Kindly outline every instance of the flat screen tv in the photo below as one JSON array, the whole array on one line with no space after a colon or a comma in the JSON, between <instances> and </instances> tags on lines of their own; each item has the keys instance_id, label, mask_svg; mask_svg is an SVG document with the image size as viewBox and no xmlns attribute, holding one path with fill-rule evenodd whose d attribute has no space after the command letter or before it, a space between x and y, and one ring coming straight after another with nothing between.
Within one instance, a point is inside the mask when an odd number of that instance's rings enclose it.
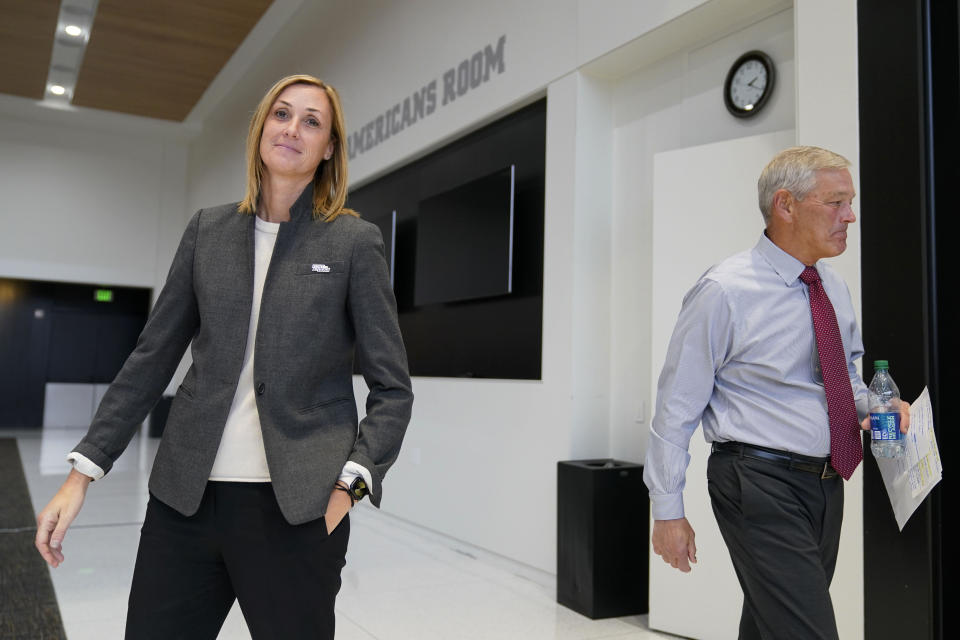
<instances>
[{"instance_id":1,"label":"flat screen tv","mask_svg":"<svg viewBox=\"0 0 960 640\"><path fill-rule=\"evenodd\" d=\"M515 165L510 166L420 201L417 214L414 301L415 306L479 299L512 293Z\"/></svg>"}]
</instances>

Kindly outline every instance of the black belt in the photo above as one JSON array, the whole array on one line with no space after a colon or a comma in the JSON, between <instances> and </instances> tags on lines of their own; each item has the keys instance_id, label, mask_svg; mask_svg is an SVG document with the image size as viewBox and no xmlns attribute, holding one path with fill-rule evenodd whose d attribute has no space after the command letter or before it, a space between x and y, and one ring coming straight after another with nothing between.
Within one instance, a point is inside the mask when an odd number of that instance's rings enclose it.
<instances>
[{"instance_id":1,"label":"black belt","mask_svg":"<svg viewBox=\"0 0 960 640\"><path fill-rule=\"evenodd\" d=\"M821 479L828 479L836 477L838 473L830 464L830 456L822 458L806 456L789 452L730 441L731 442L712 442L712 452L718 451L735 454L741 457L755 459L773 463L794 470L809 472L819 475Z\"/></svg>"}]
</instances>

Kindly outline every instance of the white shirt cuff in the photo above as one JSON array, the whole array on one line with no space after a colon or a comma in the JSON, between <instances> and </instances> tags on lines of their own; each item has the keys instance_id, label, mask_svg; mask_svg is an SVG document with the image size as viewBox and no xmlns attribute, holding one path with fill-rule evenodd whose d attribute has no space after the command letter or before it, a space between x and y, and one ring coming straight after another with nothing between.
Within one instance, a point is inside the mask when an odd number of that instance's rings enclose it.
<instances>
[{"instance_id":1,"label":"white shirt cuff","mask_svg":"<svg viewBox=\"0 0 960 640\"><path fill-rule=\"evenodd\" d=\"M357 463L349 460L345 464L338 479L343 482L349 487L357 477L362 477L368 488L372 487L372 478L369 470Z\"/></svg>"},{"instance_id":2,"label":"white shirt cuff","mask_svg":"<svg viewBox=\"0 0 960 640\"><path fill-rule=\"evenodd\" d=\"M652 505L652 515L654 520L666 520L677 519L685 517L682 493L668 494L651 495L650 498Z\"/></svg>"},{"instance_id":3,"label":"white shirt cuff","mask_svg":"<svg viewBox=\"0 0 960 640\"><path fill-rule=\"evenodd\" d=\"M86 457L74 451L69 454L66 459L70 462L75 470L95 480L101 479L106 474L101 468Z\"/></svg>"}]
</instances>

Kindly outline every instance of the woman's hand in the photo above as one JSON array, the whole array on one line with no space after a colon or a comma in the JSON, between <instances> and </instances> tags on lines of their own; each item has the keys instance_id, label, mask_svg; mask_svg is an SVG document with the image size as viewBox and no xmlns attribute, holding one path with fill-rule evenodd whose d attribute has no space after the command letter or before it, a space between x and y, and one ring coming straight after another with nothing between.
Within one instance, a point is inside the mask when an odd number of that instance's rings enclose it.
<instances>
[{"instance_id":1,"label":"woman's hand","mask_svg":"<svg viewBox=\"0 0 960 640\"><path fill-rule=\"evenodd\" d=\"M349 512L353 505L349 494L341 489L333 488L324 517L328 534L332 532L339 524L345 515ZM338 481L337 486L347 487L342 483Z\"/></svg>"},{"instance_id":2,"label":"woman's hand","mask_svg":"<svg viewBox=\"0 0 960 640\"><path fill-rule=\"evenodd\" d=\"M73 469L59 490L44 509L37 515L37 531L34 544L46 562L52 567L56 567L65 560L61 548L67 530L81 509L91 478Z\"/></svg>"}]
</instances>

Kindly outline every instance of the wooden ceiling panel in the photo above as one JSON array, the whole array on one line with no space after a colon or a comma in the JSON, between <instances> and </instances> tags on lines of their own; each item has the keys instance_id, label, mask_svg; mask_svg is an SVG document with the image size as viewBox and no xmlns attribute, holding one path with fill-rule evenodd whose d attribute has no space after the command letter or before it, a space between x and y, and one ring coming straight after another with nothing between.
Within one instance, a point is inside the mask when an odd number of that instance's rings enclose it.
<instances>
[{"instance_id":1,"label":"wooden ceiling panel","mask_svg":"<svg viewBox=\"0 0 960 640\"><path fill-rule=\"evenodd\" d=\"M0 92L41 100L44 96L60 5L59 0L0 0Z\"/></svg>"},{"instance_id":2,"label":"wooden ceiling panel","mask_svg":"<svg viewBox=\"0 0 960 640\"><path fill-rule=\"evenodd\" d=\"M184 120L210 83L270 5L273 0L100 0L96 16L72 101L74 105L179 121Z\"/></svg>"}]
</instances>

